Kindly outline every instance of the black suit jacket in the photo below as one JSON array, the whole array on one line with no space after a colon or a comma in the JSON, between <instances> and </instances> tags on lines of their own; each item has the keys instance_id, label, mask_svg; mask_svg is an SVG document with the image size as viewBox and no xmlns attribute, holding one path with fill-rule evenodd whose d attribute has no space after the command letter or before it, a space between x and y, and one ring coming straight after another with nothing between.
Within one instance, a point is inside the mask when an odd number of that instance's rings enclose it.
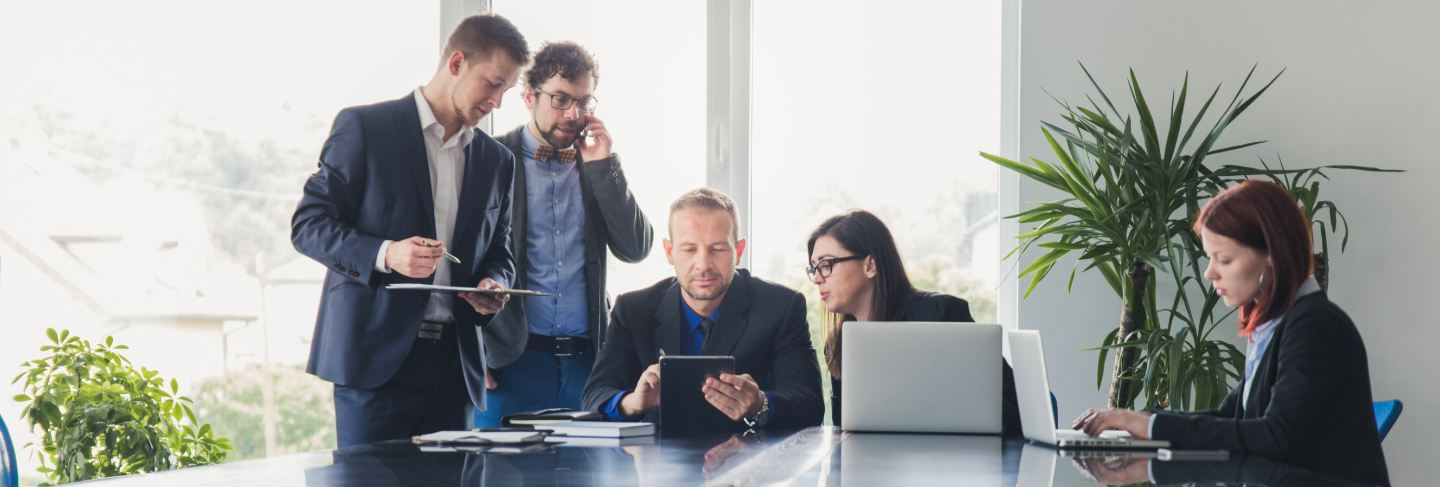
<instances>
[{"instance_id":1,"label":"black suit jacket","mask_svg":"<svg viewBox=\"0 0 1440 487\"><path fill-rule=\"evenodd\" d=\"M605 337L610 309L606 287L607 277L607 252L612 253L621 261L631 263L639 262L649 255L654 240L652 227L629 188L617 153L604 160L581 162L580 187L584 212L584 267L590 334L598 352ZM516 275L513 287L528 288L528 227L527 173L522 150L522 131L527 130L523 125L495 139L515 154L512 250L516 260ZM527 345L529 329L523 299L514 299L485 327L487 362L490 367L502 367L517 360Z\"/></svg>"},{"instance_id":2,"label":"black suit jacket","mask_svg":"<svg viewBox=\"0 0 1440 487\"><path fill-rule=\"evenodd\" d=\"M1189 413L1156 411L1152 433L1155 439L1169 440L1176 449L1223 449L1255 454L1316 471L1370 484L1389 485L1388 474L1374 419L1366 352L1360 335L1350 318L1321 291L1301 297L1278 324L1271 341L1256 368L1251 395L1244 408L1239 407L1243 392L1243 383L1229 394L1218 410Z\"/></svg>"},{"instance_id":3,"label":"black suit jacket","mask_svg":"<svg viewBox=\"0 0 1440 487\"><path fill-rule=\"evenodd\" d=\"M737 374L750 374L763 390L770 393L774 418L767 426L771 428L799 428L820 425L824 416L818 364L808 329L804 297L796 291L750 276L748 270L738 269L724 298L714 331L702 350L703 355L734 355ZM667 278L648 288L624 294L616 300L607 337L582 396L585 410L601 411L618 392L632 390L646 367L659 362L659 349L682 350L682 334L685 324L681 309L681 290L675 278ZM644 421L658 422L658 410L645 413Z\"/></svg>"},{"instance_id":4,"label":"black suit jacket","mask_svg":"<svg viewBox=\"0 0 1440 487\"><path fill-rule=\"evenodd\" d=\"M381 242L419 236L436 239L434 208L428 160L414 93L396 100L341 110L322 149L318 170L309 177L292 220L292 242L298 251L327 267L307 371L340 386L378 388L400 369L415 342L430 294L383 289L389 283L431 283L433 278L411 279L397 273L375 272L374 267ZM468 147L451 249L463 265L450 265L452 285L472 287L488 276L504 284L511 282L515 269L509 248L511 189L515 159L509 150L477 129ZM484 396L484 370L475 326L484 326L492 317L479 315L462 299L453 299L452 312L456 323L465 327L457 334L464 376L472 400L478 404Z\"/></svg>"},{"instance_id":5,"label":"black suit jacket","mask_svg":"<svg viewBox=\"0 0 1440 487\"><path fill-rule=\"evenodd\" d=\"M937 293L920 291L916 293L906 307L901 321L928 322L974 322L966 301L958 297ZM1002 366L1002 435L1017 436L1022 434L1017 398L1013 378L1013 370L1007 361ZM831 394L832 424L839 426L841 417L841 393L842 381L832 377Z\"/></svg>"}]
</instances>

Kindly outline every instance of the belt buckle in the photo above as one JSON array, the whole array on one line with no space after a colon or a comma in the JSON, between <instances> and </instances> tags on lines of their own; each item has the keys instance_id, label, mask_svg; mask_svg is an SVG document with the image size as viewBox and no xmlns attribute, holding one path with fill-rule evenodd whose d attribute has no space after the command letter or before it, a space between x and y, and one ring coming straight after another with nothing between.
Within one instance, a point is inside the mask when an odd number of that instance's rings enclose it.
<instances>
[{"instance_id":1,"label":"belt buckle","mask_svg":"<svg viewBox=\"0 0 1440 487\"><path fill-rule=\"evenodd\" d=\"M553 355L559 357L566 357L574 355L573 337L567 336L558 336L553 338Z\"/></svg>"},{"instance_id":2,"label":"belt buckle","mask_svg":"<svg viewBox=\"0 0 1440 487\"><path fill-rule=\"evenodd\" d=\"M418 334L419 338L430 340L441 340L443 331L446 324L439 322L422 320Z\"/></svg>"}]
</instances>

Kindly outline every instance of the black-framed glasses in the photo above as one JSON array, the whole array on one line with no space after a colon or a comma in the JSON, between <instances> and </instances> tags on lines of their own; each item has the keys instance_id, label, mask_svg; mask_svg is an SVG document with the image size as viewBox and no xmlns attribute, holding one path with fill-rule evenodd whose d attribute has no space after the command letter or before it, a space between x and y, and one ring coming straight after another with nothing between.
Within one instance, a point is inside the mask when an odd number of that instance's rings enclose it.
<instances>
[{"instance_id":1,"label":"black-framed glasses","mask_svg":"<svg viewBox=\"0 0 1440 487\"><path fill-rule=\"evenodd\" d=\"M805 271L810 280L814 281L817 275L822 278L828 278L833 272L833 266L837 263L865 258L861 255L852 255L852 256L829 258L825 258L821 259L814 264L805 268Z\"/></svg>"},{"instance_id":2,"label":"black-framed glasses","mask_svg":"<svg viewBox=\"0 0 1440 487\"><path fill-rule=\"evenodd\" d=\"M599 100L594 95L579 99L560 93L551 93L537 88L535 91L550 96L551 100L551 107L558 110L567 110L578 103L578 111L582 113L593 113Z\"/></svg>"}]
</instances>

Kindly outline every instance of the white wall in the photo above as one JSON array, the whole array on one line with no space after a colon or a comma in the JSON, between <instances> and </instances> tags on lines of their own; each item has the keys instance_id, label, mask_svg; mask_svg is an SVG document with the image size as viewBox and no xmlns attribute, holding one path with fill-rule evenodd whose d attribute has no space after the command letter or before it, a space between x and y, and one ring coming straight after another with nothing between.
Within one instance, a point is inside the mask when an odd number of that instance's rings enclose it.
<instances>
[{"instance_id":1,"label":"white wall","mask_svg":"<svg viewBox=\"0 0 1440 487\"><path fill-rule=\"evenodd\" d=\"M1440 369L1440 358L1433 351L1440 338L1440 322L1425 303L1440 291L1435 281L1438 260L1431 248L1440 235L1433 221L1437 172L1433 146L1433 123L1440 118L1440 63L1435 55L1440 35L1431 25L1440 15L1440 4L1431 2L1245 1L1178 2L1089 0L1021 0L1019 106L1020 156L1053 160L1038 129L1040 120L1057 121L1058 108L1042 88L1067 101L1081 101L1090 88L1075 61L1084 61L1113 98L1125 97L1125 69L1135 67L1152 105L1163 105L1187 69L1191 72L1191 95L1222 82L1232 92L1252 64L1259 63L1258 78L1288 69L1277 84L1228 131L1230 141L1269 140L1265 145L1231 159L1249 163L1258 155L1272 161L1278 153L1290 166L1349 163L1404 169L1410 172L1398 175L1334 172L1321 194L1337 202L1351 222L1352 238L1348 252L1333 257L1330 296L1352 316L1365 337L1375 399L1404 399L1407 409L1384 445L1394 485L1421 485L1433 480L1426 439L1439 436L1440 389L1433 386L1429 375ZM1075 293L1066 294L1063 275L1053 277L1018 307L1019 327L1044 331L1053 387L1060 399L1062 421L1091 406L1103 405L1104 394L1094 388L1095 354L1078 349L1094 345L1118 320L1119 302L1098 278L1077 280ZM1052 199L1056 194L1023 180L1010 204Z\"/></svg>"}]
</instances>

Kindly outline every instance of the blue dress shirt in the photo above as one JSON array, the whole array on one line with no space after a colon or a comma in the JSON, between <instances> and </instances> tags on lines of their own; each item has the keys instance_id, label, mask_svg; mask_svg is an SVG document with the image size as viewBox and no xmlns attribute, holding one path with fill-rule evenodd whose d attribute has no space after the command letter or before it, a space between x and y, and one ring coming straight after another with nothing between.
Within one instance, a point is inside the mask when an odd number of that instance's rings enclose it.
<instances>
[{"instance_id":1,"label":"blue dress shirt","mask_svg":"<svg viewBox=\"0 0 1440 487\"><path fill-rule=\"evenodd\" d=\"M585 213L582 199L579 162L537 161L534 155L539 143L527 128L522 131L522 150L526 173L525 196L529 208L526 246L527 264L524 270L531 290L547 292L552 296L525 296L524 304L530 332L539 335L588 337L590 328L584 268L584 237L583 232Z\"/></svg>"}]
</instances>

